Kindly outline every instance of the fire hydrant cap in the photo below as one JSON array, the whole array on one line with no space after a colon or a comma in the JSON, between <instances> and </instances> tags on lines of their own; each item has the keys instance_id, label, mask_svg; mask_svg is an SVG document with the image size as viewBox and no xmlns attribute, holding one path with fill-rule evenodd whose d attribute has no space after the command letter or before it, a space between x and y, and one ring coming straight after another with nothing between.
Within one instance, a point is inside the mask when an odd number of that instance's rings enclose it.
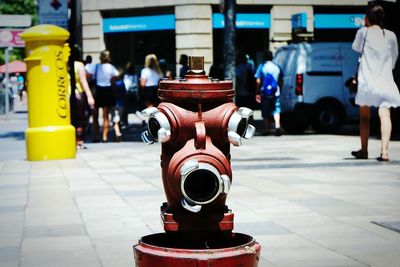
<instances>
[{"instance_id":1,"label":"fire hydrant cap","mask_svg":"<svg viewBox=\"0 0 400 267\"><path fill-rule=\"evenodd\" d=\"M60 27L54 25L46 24L42 24L30 28L25 31L21 34L21 38L25 41L29 41L50 40L59 40L64 41L68 39L70 35L70 33L66 30Z\"/></svg>"}]
</instances>

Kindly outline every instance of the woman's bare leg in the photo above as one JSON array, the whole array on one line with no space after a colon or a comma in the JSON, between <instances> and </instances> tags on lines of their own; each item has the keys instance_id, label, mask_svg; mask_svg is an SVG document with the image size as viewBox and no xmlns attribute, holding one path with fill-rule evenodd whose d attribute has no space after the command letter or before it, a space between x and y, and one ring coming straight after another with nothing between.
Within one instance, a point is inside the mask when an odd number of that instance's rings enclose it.
<instances>
[{"instance_id":1,"label":"woman's bare leg","mask_svg":"<svg viewBox=\"0 0 400 267\"><path fill-rule=\"evenodd\" d=\"M368 142L370 130L370 107L366 106L361 106L359 110L360 112L360 123L359 125L360 129L361 147L361 151L365 153L369 152L368 151Z\"/></svg>"},{"instance_id":2,"label":"woman's bare leg","mask_svg":"<svg viewBox=\"0 0 400 267\"><path fill-rule=\"evenodd\" d=\"M381 157L385 159L389 158L388 154L388 150L391 133L392 127L390 115L390 110L391 109L387 108L380 107L378 112L379 114L381 125Z\"/></svg>"},{"instance_id":3,"label":"woman's bare leg","mask_svg":"<svg viewBox=\"0 0 400 267\"><path fill-rule=\"evenodd\" d=\"M98 142L100 141L99 132L99 122L98 120L99 110L98 108L94 108L93 110L92 108L92 120L93 118L92 126L92 130L94 135L94 139L97 143Z\"/></svg>"},{"instance_id":4,"label":"woman's bare leg","mask_svg":"<svg viewBox=\"0 0 400 267\"><path fill-rule=\"evenodd\" d=\"M109 123L109 107L103 107L103 137L102 135L103 141L107 141L108 139Z\"/></svg>"}]
</instances>

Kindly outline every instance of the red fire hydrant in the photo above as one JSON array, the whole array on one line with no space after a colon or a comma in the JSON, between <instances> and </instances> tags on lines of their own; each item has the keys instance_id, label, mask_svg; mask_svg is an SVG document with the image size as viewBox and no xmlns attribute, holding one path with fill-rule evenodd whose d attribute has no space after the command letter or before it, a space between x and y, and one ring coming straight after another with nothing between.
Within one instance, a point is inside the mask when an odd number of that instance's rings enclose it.
<instances>
[{"instance_id":1,"label":"red fire hydrant","mask_svg":"<svg viewBox=\"0 0 400 267\"><path fill-rule=\"evenodd\" d=\"M156 141L162 144L161 161L163 183L167 201L161 208L161 216L165 232L142 237L138 244L134 246L135 262L138 267L154 267L163 266L178 267L182 266L247 267L257 267L261 247L251 236L232 232L234 215L225 204L232 180L232 172L230 162L230 144L240 146L243 138L252 138L256 129L248 122L253 113L249 108L237 108L232 100L235 95L231 80L222 81L210 78L204 73L204 57L190 57L189 61L190 70L184 78L160 82L158 94L162 101L159 106L145 109L142 114L147 117L148 129L142 135L143 140L149 144Z\"/></svg>"}]
</instances>

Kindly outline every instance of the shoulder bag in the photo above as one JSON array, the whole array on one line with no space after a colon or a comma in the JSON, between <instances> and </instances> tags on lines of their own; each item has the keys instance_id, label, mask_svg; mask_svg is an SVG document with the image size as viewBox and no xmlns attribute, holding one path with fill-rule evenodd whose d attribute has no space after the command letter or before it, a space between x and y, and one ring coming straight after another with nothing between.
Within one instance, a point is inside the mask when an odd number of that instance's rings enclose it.
<instances>
[{"instance_id":1,"label":"shoulder bag","mask_svg":"<svg viewBox=\"0 0 400 267\"><path fill-rule=\"evenodd\" d=\"M363 54L364 49L368 31L367 29L366 35L365 35L363 44L360 58L358 60L357 69L356 73L346 80L344 85L348 88L351 94L356 94L358 90L358 72L360 65L361 58Z\"/></svg>"}]
</instances>

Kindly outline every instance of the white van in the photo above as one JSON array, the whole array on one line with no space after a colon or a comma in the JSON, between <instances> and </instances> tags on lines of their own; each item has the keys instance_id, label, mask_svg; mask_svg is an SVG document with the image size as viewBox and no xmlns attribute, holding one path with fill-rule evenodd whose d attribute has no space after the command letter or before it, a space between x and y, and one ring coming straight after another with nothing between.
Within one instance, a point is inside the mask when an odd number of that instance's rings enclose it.
<instances>
[{"instance_id":1,"label":"white van","mask_svg":"<svg viewBox=\"0 0 400 267\"><path fill-rule=\"evenodd\" d=\"M279 48L275 54L274 61L281 66L284 75L283 80L283 86L281 90L282 127L290 133L300 133L307 129L310 124L317 132L328 133L338 130L342 122L358 119L358 107L354 106L354 95L350 94L344 83L351 75L356 74L358 54L352 50L351 43L346 43L332 42L330 43L297 43L284 46Z\"/></svg>"}]
</instances>

